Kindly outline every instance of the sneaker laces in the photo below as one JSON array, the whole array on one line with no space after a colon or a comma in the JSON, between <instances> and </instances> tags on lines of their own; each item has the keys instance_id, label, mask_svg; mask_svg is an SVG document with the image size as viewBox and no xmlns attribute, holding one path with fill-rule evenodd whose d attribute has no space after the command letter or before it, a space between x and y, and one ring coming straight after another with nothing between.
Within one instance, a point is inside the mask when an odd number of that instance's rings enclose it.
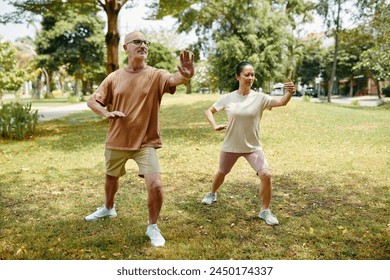
<instances>
[{"instance_id":1,"label":"sneaker laces","mask_svg":"<svg viewBox=\"0 0 390 280\"><path fill-rule=\"evenodd\" d=\"M159 228L157 226L155 227L151 227L150 233L152 237L158 237L160 234L161 236Z\"/></svg>"}]
</instances>

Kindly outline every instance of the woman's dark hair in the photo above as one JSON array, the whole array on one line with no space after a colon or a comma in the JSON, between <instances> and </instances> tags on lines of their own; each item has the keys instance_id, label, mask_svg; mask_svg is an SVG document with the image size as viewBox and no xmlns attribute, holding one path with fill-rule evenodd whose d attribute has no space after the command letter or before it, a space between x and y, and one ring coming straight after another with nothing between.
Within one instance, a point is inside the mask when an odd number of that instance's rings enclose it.
<instances>
[{"instance_id":1,"label":"woman's dark hair","mask_svg":"<svg viewBox=\"0 0 390 280\"><path fill-rule=\"evenodd\" d=\"M241 72L242 72L244 67L249 65L253 67L253 66L250 62L246 61L243 61L241 62L236 66L235 73L238 77L239 76ZM237 80L234 88L236 91L239 87L239 83Z\"/></svg>"},{"instance_id":2,"label":"woman's dark hair","mask_svg":"<svg viewBox=\"0 0 390 280\"><path fill-rule=\"evenodd\" d=\"M243 61L239 63L236 67L235 71L236 75L240 75L240 74L245 66L249 65L253 67L253 66L250 62L244 61Z\"/></svg>"}]
</instances>

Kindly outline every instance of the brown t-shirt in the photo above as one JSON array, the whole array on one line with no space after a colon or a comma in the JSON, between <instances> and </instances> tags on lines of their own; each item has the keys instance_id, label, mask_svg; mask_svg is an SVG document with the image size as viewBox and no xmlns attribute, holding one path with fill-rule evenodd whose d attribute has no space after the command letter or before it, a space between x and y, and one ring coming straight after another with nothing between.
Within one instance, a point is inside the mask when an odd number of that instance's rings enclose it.
<instances>
[{"instance_id":1,"label":"brown t-shirt","mask_svg":"<svg viewBox=\"0 0 390 280\"><path fill-rule=\"evenodd\" d=\"M124 113L126 117L115 119L110 119L108 131L106 138L106 148L117 150L137 150L147 146L158 148L162 147L159 128L159 112L161 100L164 93L174 93L177 87L169 85L169 78L173 75L166 71L148 66L139 72L131 72L125 68L120 69L108 75L94 93L96 100L104 106L111 105L113 111L120 111Z\"/></svg>"}]
</instances>

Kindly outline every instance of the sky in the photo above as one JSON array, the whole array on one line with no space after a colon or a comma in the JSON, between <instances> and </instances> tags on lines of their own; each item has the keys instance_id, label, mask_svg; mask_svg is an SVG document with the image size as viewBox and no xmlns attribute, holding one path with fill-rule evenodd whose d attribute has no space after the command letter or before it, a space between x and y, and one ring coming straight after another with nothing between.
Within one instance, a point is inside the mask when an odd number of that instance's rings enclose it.
<instances>
[{"instance_id":1,"label":"sky","mask_svg":"<svg viewBox=\"0 0 390 280\"><path fill-rule=\"evenodd\" d=\"M166 17L162 20L147 20L143 19L147 16L148 8L144 5L150 0L144 0L135 7L129 9L123 8L122 9L119 14L119 19L120 33L122 38L129 32L142 29L142 30L146 29L150 31L161 31L174 30L176 21L171 17ZM29 36L34 37L35 35L35 31L34 26L26 24L8 24L6 25L0 24L0 34L3 40L15 41L17 38ZM177 39L178 48L182 48L187 46L191 43L195 42L196 38L193 32L189 34L181 34ZM305 33L318 32L323 30L317 19L314 23L307 25ZM13 11L13 7L8 5L4 0L0 0L0 13L2 14ZM101 12L102 19L106 20L106 16L104 12Z\"/></svg>"}]
</instances>

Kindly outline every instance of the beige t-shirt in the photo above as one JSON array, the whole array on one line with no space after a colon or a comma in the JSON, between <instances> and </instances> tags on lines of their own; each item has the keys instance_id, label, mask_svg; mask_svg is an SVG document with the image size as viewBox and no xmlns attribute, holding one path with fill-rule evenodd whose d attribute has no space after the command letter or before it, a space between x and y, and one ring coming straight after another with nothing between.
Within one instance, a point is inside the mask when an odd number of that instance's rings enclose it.
<instances>
[{"instance_id":1,"label":"beige t-shirt","mask_svg":"<svg viewBox=\"0 0 390 280\"><path fill-rule=\"evenodd\" d=\"M106 138L106 147L110 149L119 150L139 150L140 148L148 146L158 148L162 146L159 127L159 112L161 100L164 93L174 93L177 87L169 85L169 78L173 75L166 71L149 66L138 72L131 72L125 68L119 69L108 75L94 93L96 100L104 106L112 105L112 111L120 111L125 114L125 118L110 119L108 131Z\"/></svg>"},{"instance_id":2,"label":"beige t-shirt","mask_svg":"<svg viewBox=\"0 0 390 280\"><path fill-rule=\"evenodd\" d=\"M224 142L221 150L225 152L240 153L250 153L261 149L260 140L260 122L263 112L270 104L272 98L268 95L251 90L249 94L245 96L239 95L236 90L222 97L212 105L217 111L224 110L226 111L228 118L228 122Z\"/></svg>"}]
</instances>

